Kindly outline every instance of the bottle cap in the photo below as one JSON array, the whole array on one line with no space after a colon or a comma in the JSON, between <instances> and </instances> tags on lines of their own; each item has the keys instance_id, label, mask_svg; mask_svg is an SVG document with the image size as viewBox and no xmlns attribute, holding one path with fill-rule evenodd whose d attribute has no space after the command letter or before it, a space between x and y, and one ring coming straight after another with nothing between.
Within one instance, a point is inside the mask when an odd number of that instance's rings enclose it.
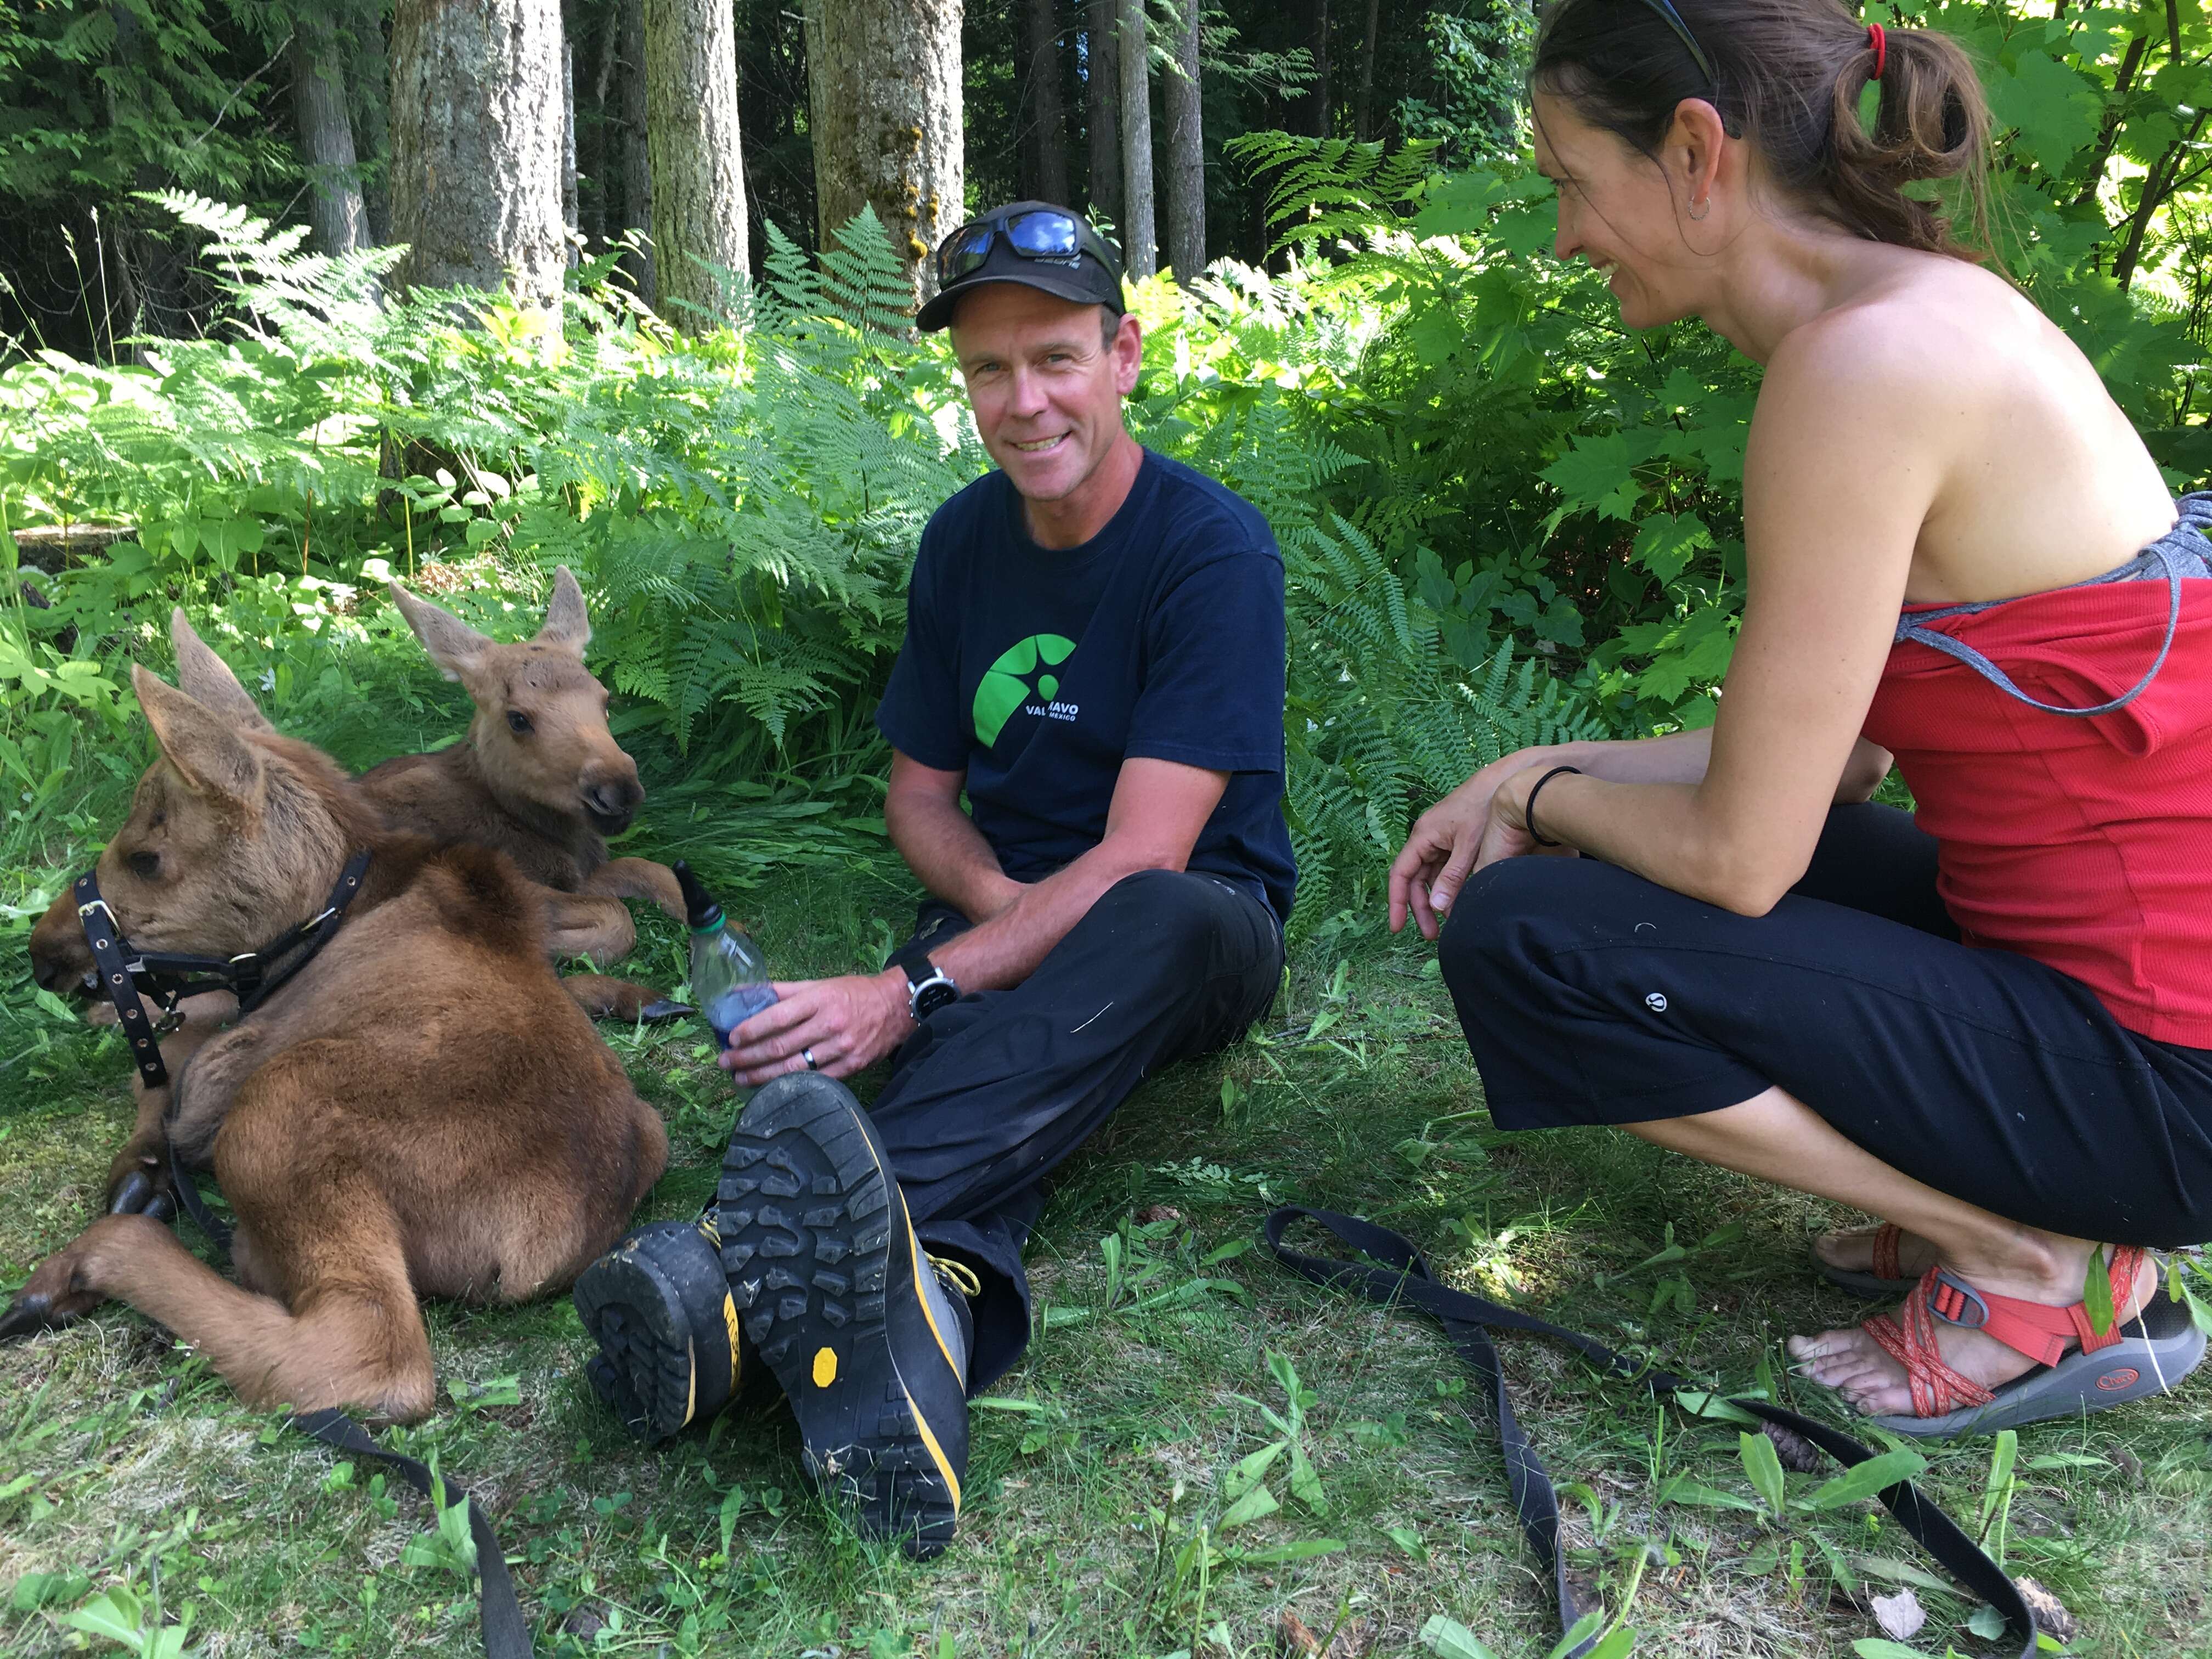
<instances>
[{"instance_id":1,"label":"bottle cap","mask_svg":"<svg viewBox=\"0 0 2212 1659\"><path fill-rule=\"evenodd\" d=\"M672 867L685 900L689 926L694 933L709 932L722 926L725 919L720 906L708 892L684 860L678 860Z\"/></svg>"}]
</instances>

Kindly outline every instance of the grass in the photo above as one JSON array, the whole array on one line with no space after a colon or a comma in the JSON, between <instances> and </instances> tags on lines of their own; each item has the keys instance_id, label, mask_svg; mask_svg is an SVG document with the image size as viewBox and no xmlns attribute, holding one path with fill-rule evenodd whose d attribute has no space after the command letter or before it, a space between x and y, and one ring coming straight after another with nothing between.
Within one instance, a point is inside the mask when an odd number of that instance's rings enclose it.
<instances>
[{"instance_id":1,"label":"grass","mask_svg":"<svg viewBox=\"0 0 2212 1659\"><path fill-rule=\"evenodd\" d=\"M1457 1652L1439 1614L1505 1659L1545 1654L1557 1634L1547 1586L1519 1537L1481 1403L1434 1328L1299 1282L1249 1245L1268 1206L1291 1200L1367 1214L1414 1237L1450 1281L1513 1298L1732 1392L1766 1385L1802 1409L1835 1413L1780 1367L1779 1338L1856 1312L1804 1266L1826 1208L1595 1130L1511 1137L1493 1131L1427 952L1342 918L1296 954L1277 1008L1244 1043L1152 1078L1063 1172L1030 1257L1041 1325L1026 1359L980 1404L961 1538L927 1567L860 1541L810 1493L789 1423L773 1401L743 1403L707 1431L651 1451L628 1441L580 1379L586 1342L565 1299L511 1311L430 1309L445 1408L394 1442L437 1461L489 1504L545 1651L664 1654L1273 1656L1291 1614L1340 1656ZM374 1655L477 1651L471 1583L411 1541L435 1528L426 1504L244 1409L202 1363L138 1316L112 1307L73 1329L0 1349L0 1651L33 1656L83 1644L61 1617L115 1583L190 1619L190 1646L222 1659L298 1650ZM1678 1477L1750 1502L1735 1425L1692 1419L1539 1341L1502 1341L1518 1409L1560 1482L1574 1575L1656 1655L1842 1655L1879 1634L1869 1598L1909 1586L1929 1615L1913 1650L2007 1651L1966 1630L1975 1611L1870 1504L1784 1520L1660 1495ZM2072 1652L2108 1656L2212 1654L2212 1411L2201 1382L2173 1398L2022 1433L2005 1533L2008 1565L2047 1585L2081 1621ZM11 1286L82 1224L130 1113L118 1039L66 1024L28 1001L17 926L0 1018L0 1285ZM819 835L766 875L758 855L723 860L781 972L837 972L878 955L908 899L896 865ZM610 1033L640 1088L669 1119L675 1160L641 1218L688 1214L708 1192L732 1107L699 1030ZM1989 1443L1932 1449L1928 1484L1971 1528L1982 1515ZM638 976L680 977L676 930L648 918ZM1282 1437L1293 1423L1311 1482L1278 1454L1252 1497L1237 1466ZM53 890L63 848L22 878Z\"/></svg>"}]
</instances>

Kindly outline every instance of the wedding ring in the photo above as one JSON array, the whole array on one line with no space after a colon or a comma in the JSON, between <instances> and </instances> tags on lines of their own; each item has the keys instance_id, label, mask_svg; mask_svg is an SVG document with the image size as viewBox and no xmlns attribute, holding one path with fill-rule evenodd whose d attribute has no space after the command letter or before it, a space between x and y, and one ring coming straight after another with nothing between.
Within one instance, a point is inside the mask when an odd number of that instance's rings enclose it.
<instances>
[{"instance_id":1,"label":"wedding ring","mask_svg":"<svg viewBox=\"0 0 2212 1659\"><path fill-rule=\"evenodd\" d=\"M817 1061L811 1047L802 1049L801 1057L807 1070L813 1071L817 1069Z\"/></svg>"}]
</instances>

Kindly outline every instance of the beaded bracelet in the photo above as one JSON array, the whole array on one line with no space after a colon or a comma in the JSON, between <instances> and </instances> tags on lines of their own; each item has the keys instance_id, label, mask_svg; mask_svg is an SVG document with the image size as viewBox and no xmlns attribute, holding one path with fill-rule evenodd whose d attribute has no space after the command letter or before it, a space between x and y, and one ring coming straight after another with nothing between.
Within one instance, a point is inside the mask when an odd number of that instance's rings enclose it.
<instances>
[{"instance_id":1,"label":"beaded bracelet","mask_svg":"<svg viewBox=\"0 0 2212 1659\"><path fill-rule=\"evenodd\" d=\"M1560 842L1544 836L1536 827L1534 812L1536 798L1543 787L1554 778L1563 774L1582 775L1582 769L1570 765L1560 765L1548 770L1530 790L1523 808L1524 824L1535 845L1547 848L1562 846Z\"/></svg>"}]
</instances>

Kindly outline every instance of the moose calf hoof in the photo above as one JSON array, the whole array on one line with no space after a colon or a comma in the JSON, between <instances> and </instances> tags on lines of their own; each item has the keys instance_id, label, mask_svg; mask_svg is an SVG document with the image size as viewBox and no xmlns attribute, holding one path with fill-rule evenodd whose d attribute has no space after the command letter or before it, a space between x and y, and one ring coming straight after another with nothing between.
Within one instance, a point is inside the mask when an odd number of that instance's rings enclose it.
<instances>
[{"instance_id":1,"label":"moose calf hoof","mask_svg":"<svg viewBox=\"0 0 2212 1659\"><path fill-rule=\"evenodd\" d=\"M155 1214L155 1206L167 1204L166 1212L156 1219L174 1215L174 1206L167 1171L155 1155L127 1155L118 1159L110 1172L106 1212L112 1215Z\"/></svg>"},{"instance_id":2,"label":"moose calf hoof","mask_svg":"<svg viewBox=\"0 0 2212 1659\"><path fill-rule=\"evenodd\" d=\"M639 1009L638 1018L644 1023L662 1023L690 1016L697 1012L693 1006L664 997L656 999Z\"/></svg>"}]
</instances>

